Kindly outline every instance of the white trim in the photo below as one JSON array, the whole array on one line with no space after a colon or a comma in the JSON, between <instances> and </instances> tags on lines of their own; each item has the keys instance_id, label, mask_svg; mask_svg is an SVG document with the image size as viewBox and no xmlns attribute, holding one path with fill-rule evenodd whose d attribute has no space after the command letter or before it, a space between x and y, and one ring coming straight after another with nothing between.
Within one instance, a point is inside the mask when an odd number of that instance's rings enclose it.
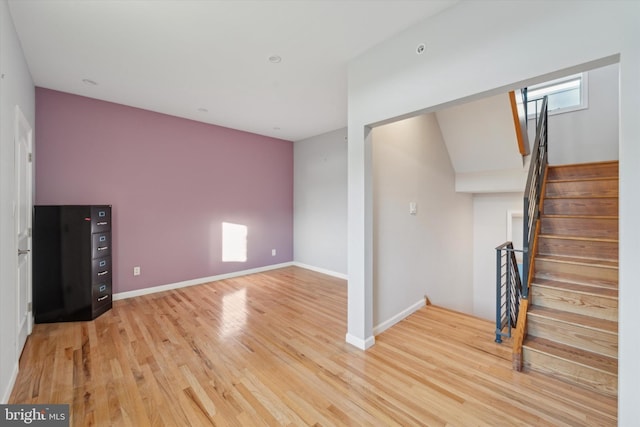
<instances>
[{"instance_id":1,"label":"white trim","mask_svg":"<svg viewBox=\"0 0 640 427\"><path fill-rule=\"evenodd\" d=\"M197 285L208 283L214 281L222 280L241 276L258 273L290 266L294 265L293 261L284 263L240 271L202 278L189 280L170 284L162 285L136 290L112 294L114 301L145 295L176 289Z\"/></svg>"},{"instance_id":2,"label":"white trim","mask_svg":"<svg viewBox=\"0 0 640 427\"><path fill-rule=\"evenodd\" d=\"M364 340L357 337L347 332L345 339L347 343L352 345L361 350L365 350L371 347L375 344L375 337L371 336Z\"/></svg>"},{"instance_id":3,"label":"white trim","mask_svg":"<svg viewBox=\"0 0 640 427\"><path fill-rule=\"evenodd\" d=\"M576 79L580 79L580 103L576 105L550 110L548 110L548 115L550 116L583 110L589 108L588 97L589 90L588 89L588 72L583 72L574 75L568 76L548 82L530 86L529 89L534 88L537 86L542 87L547 87L556 85L568 80ZM535 120L536 116L536 112L532 110L528 115L527 120ZM530 102L534 102L535 98L527 101ZM547 96L553 96L553 93Z\"/></svg>"},{"instance_id":4,"label":"white trim","mask_svg":"<svg viewBox=\"0 0 640 427\"><path fill-rule=\"evenodd\" d=\"M513 241L513 218L523 218L523 212L520 210L516 210L508 209L507 212L507 221L506 240L509 241ZM520 248L515 248L518 249Z\"/></svg>"},{"instance_id":5,"label":"white trim","mask_svg":"<svg viewBox=\"0 0 640 427\"><path fill-rule=\"evenodd\" d=\"M321 273L327 275L346 280L348 280L348 275L341 273L322 268L313 266L298 262L294 261L291 265L302 268Z\"/></svg>"},{"instance_id":6,"label":"white trim","mask_svg":"<svg viewBox=\"0 0 640 427\"><path fill-rule=\"evenodd\" d=\"M4 391L2 396L2 400L0 400L0 404L6 404L8 403L16 381L17 379L19 368L19 363L20 362L16 361L15 365L6 389Z\"/></svg>"},{"instance_id":7,"label":"white trim","mask_svg":"<svg viewBox=\"0 0 640 427\"><path fill-rule=\"evenodd\" d=\"M513 218L523 218L523 211L519 210L515 210L509 209L507 213L506 241L514 242L513 233ZM523 263L523 252L515 252L516 258L518 263ZM514 249L522 251L523 249L523 242L519 241L520 248L514 244ZM523 228L519 230L517 230L520 234L518 241L522 239Z\"/></svg>"},{"instance_id":8,"label":"white trim","mask_svg":"<svg viewBox=\"0 0 640 427\"><path fill-rule=\"evenodd\" d=\"M388 329L406 318L426 305L426 301L425 298L421 298L420 300L396 315L389 319L381 323L373 328L373 334L377 335Z\"/></svg>"}]
</instances>

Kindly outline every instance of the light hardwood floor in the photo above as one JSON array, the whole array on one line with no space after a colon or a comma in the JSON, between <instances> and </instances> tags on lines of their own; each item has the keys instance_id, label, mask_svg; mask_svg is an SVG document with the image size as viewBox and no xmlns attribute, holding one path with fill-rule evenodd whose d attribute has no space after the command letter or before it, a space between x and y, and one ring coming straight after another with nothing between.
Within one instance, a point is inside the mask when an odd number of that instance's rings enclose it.
<instances>
[{"instance_id":1,"label":"light hardwood floor","mask_svg":"<svg viewBox=\"0 0 640 427\"><path fill-rule=\"evenodd\" d=\"M36 325L24 351L11 403L70 403L73 426L109 425L156 426L259 425L454 425L458 426L569 425L616 425L616 399L606 398L536 373L517 373L511 369L510 343L495 344L492 323L429 305L375 338L376 345L364 353L344 343L346 328L346 281L290 266L284 269L114 302L114 309L94 321Z\"/></svg>"}]
</instances>

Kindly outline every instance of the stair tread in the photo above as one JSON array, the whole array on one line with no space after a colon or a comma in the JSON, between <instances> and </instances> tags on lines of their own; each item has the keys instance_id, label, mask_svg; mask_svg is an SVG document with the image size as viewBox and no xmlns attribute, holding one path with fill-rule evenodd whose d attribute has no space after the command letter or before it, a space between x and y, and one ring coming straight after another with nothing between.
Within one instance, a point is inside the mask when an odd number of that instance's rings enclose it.
<instances>
[{"instance_id":1,"label":"stair tread","mask_svg":"<svg viewBox=\"0 0 640 427\"><path fill-rule=\"evenodd\" d=\"M550 281L576 284L585 286L609 288L610 289L618 289L618 282L605 279L586 276L563 273L560 279L557 274L552 274L550 275L540 271L537 271L535 275L534 282L536 281L544 283Z\"/></svg>"},{"instance_id":2,"label":"stair tread","mask_svg":"<svg viewBox=\"0 0 640 427\"><path fill-rule=\"evenodd\" d=\"M548 354L561 359L610 374L617 376L618 367L618 363L616 358L601 355L546 339L538 337L530 337L526 338L523 347L539 352Z\"/></svg>"},{"instance_id":3,"label":"stair tread","mask_svg":"<svg viewBox=\"0 0 640 427\"><path fill-rule=\"evenodd\" d=\"M550 164L549 167L551 169L581 169L592 168L602 166L613 165L617 165L619 162L619 160L598 160L600 161L595 161L583 163L578 163L556 164Z\"/></svg>"},{"instance_id":4,"label":"stair tread","mask_svg":"<svg viewBox=\"0 0 640 427\"><path fill-rule=\"evenodd\" d=\"M545 200L550 199L575 199L579 200L590 199L618 199L619 195L610 195L607 194L603 195L548 195L550 196L545 195Z\"/></svg>"},{"instance_id":5,"label":"stair tread","mask_svg":"<svg viewBox=\"0 0 640 427\"><path fill-rule=\"evenodd\" d=\"M538 317L542 317L569 324L578 325L591 329L612 333L617 335L618 329L618 322L583 315L550 308L533 305L529 307L528 316Z\"/></svg>"},{"instance_id":6,"label":"stair tread","mask_svg":"<svg viewBox=\"0 0 640 427\"><path fill-rule=\"evenodd\" d=\"M619 218L616 214L615 216L611 215L594 215L562 214L543 214L540 218L556 218L571 219L569 218L578 219L593 219L618 220Z\"/></svg>"},{"instance_id":7,"label":"stair tread","mask_svg":"<svg viewBox=\"0 0 640 427\"><path fill-rule=\"evenodd\" d=\"M559 256L553 255L537 255L535 260L541 260L562 263L584 265L601 267L605 268L618 269L618 262L610 260L597 260L574 257Z\"/></svg>"},{"instance_id":8,"label":"stair tread","mask_svg":"<svg viewBox=\"0 0 640 427\"><path fill-rule=\"evenodd\" d=\"M600 181L613 180L619 180L618 176L599 176L595 177L574 177L570 178L550 179L547 180L547 183L553 183L576 182Z\"/></svg>"},{"instance_id":9,"label":"stair tread","mask_svg":"<svg viewBox=\"0 0 640 427\"><path fill-rule=\"evenodd\" d=\"M618 289L609 287L588 285L580 284L556 280L540 279L535 276L531 286L536 286L574 292L583 294L594 295L615 299L618 299Z\"/></svg>"},{"instance_id":10,"label":"stair tread","mask_svg":"<svg viewBox=\"0 0 640 427\"><path fill-rule=\"evenodd\" d=\"M540 238L557 239L569 240L578 241L601 242L618 243L619 241L618 239L604 238L600 237L576 236L571 235L549 234L544 234L540 233L539 236Z\"/></svg>"}]
</instances>

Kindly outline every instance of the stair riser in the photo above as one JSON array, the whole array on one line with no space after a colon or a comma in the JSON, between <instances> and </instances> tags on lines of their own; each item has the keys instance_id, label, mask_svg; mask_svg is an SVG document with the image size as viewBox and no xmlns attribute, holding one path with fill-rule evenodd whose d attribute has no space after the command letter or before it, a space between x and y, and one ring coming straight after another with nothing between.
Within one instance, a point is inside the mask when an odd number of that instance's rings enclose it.
<instances>
[{"instance_id":1,"label":"stair riser","mask_svg":"<svg viewBox=\"0 0 640 427\"><path fill-rule=\"evenodd\" d=\"M604 216L618 216L618 198L567 198L553 199L547 198L544 200L543 211L545 215L581 215Z\"/></svg>"},{"instance_id":2,"label":"stair riser","mask_svg":"<svg viewBox=\"0 0 640 427\"><path fill-rule=\"evenodd\" d=\"M552 255L570 257L578 257L614 261L618 261L618 242L588 241L540 237L538 241L538 253L545 255Z\"/></svg>"},{"instance_id":3,"label":"stair riser","mask_svg":"<svg viewBox=\"0 0 640 427\"><path fill-rule=\"evenodd\" d=\"M546 187L545 197L589 197L618 196L618 179L605 179L607 180L587 181L573 181L551 182L547 182Z\"/></svg>"},{"instance_id":4,"label":"stair riser","mask_svg":"<svg viewBox=\"0 0 640 427\"><path fill-rule=\"evenodd\" d=\"M562 277L563 274L588 276L593 279L603 279L609 281L618 281L618 269L582 264L577 264L558 262L541 259L535 259L535 272L547 276L552 275L556 277Z\"/></svg>"},{"instance_id":5,"label":"stair riser","mask_svg":"<svg viewBox=\"0 0 640 427\"><path fill-rule=\"evenodd\" d=\"M527 320L528 335L543 338L606 356L617 358L618 350L618 341L616 333L590 329L577 324L567 323L548 318L537 316L530 314Z\"/></svg>"},{"instance_id":6,"label":"stair riser","mask_svg":"<svg viewBox=\"0 0 640 427\"><path fill-rule=\"evenodd\" d=\"M602 287L610 289L617 289L617 279L612 281L590 277L575 277L571 278L571 282L580 284L588 286L593 286ZM565 273L561 273L549 271L544 272L538 271L535 275L535 279L543 279L559 281L568 280Z\"/></svg>"},{"instance_id":7,"label":"stair riser","mask_svg":"<svg viewBox=\"0 0 640 427\"><path fill-rule=\"evenodd\" d=\"M557 289L538 286L532 283L530 295L532 303L538 306L550 308L612 321L618 321L618 302L616 298L610 298L594 295L579 293Z\"/></svg>"},{"instance_id":8,"label":"stair riser","mask_svg":"<svg viewBox=\"0 0 640 427\"><path fill-rule=\"evenodd\" d=\"M525 346L523 349L523 364L525 368L559 378L570 383L579 385L600 393L613 397L617 396L617 375L615 375L581 365L543 353L531 350Z\"/></svg>"},{"instance_id":9,"label":"stair riser","mask_svg":"<svg viewBox=\"0 0 640 427\"><path fill-rule=\"evenodd\" d=\"M559 180L584 179L602 177L618 177L618 162L614 162L610 163L603 163L584 165L558 166L549 168L548 175L548 180Z\"/></svg>"},{"instance_id":10,"label":"stair riser","mask_svg":"<svg viewBox=\"0 0 640 427\"><path fill-rule=\"evenodd\" d=\"M541 234L590 238L595 238L618 239L618 219L604 219L576 218L572 217L566 218L559 218L543 216L541 222Z\"/></svg>"}]
</instances>

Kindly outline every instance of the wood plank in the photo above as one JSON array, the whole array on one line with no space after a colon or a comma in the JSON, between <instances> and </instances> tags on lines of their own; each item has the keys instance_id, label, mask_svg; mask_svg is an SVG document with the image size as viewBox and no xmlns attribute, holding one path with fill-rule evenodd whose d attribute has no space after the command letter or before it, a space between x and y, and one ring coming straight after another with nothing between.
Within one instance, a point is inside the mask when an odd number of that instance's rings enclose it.
<instances>
[{"instance_id":1,"label":"wood plank","mask_svg":"<svg viewBox=\"0 0 640 427\"><path fill-rule=\"evenodd\" d=\"M531 306L528 315L528 336L535 336L613 358L617 358L618 350L617 322L614 322L543 307Z\"/></svg>"},{"instance_id":2,"label":"wood plank","mask_svg":"<svg viewBox=\"0 0 640 427\"><path fill-rule=\"evenodd\" d=\"M531 287L531 294L532 303L538 306L545 307L598 318L617 322L618 318L618 299L583 293L578 293L572 290L566 290L561 288L540 286L535 283Z\"/></svg>"},{"instance_id":3,"label":"wood plank","mask_svg":"<svg viewBox=\"0 0 640 427\"><path fill-rule=\"evenodd\" d=\"M544 235L540 235L538 243L538 251L541 255L562 256L577 258L583 258L595 260L599 260L618 261L618 240L610 239L570 236Z\"/></svg>"},{"instance_id":4,"label":"wood plank","mask_svg":"<svg viewBox=\"0 0 640 427\"><path fill-rule=\"evenodd\" d=\"M616 287L600 286L593 284L585 284L573 282L572 281L544 279L536 277L532 283L539 287L557 289L580 294L613 299L618 299L618 290Z\"/></svg>"},{"instance_id":5,"label":"wood plank","mask_svg":"<svg viewBox=\"0 0 640 427\"><path fill-rule=\"evenodd\" d=\"M601 238L613 240L618 240L618 217L608 217L590 218L570 216L550 216L544 215L541 219L541 234L548 235L593 238Z\"/></svg>"},{"instance_id":6,"label":"wood plank","mask_svg":"<svg viewBox=\"0 0 640 427\"><path fill-rule=\"evenodd\" d=\"M519 152L523 157L529 155L529 141L527 131L527 123L528 119L525 113L524 103L519 89L517 95L515 91L510 91L509 94L510 103L514 127L516 134Z\"/></svg>"},{"instance_id":7,"label":"wood plank","mask_svg":"<svg viewBox=\"0 0 640 427\"><path fill-rule=\"evenodd\" d=\"M552 341L537 337L529 337L524 345L524 363L526 368L558 377L573 383L578 383L592 390L613 396L617 395L617 375L618 369L617 360L563 345Z\"/></svg>"},{"instance_id":8,"label":"wood plank","mask_svg":"<svg viewBox=\"0 0 640 427\"><path fill-rule=\"evenodd\" d=\"M560 214L565 215L588 215L611 216L618 216L619 210L618 197L562 197L560 198L546 197L544 203L542 212L546 215Z\"/></svg>"},{"instance_id":9,"label":"wood plank","mask_svg":"<svg viewBox=\"0 0 640 427\"><path fill-rule=\"evenodd\" d=\"M555 180L580 179L603 177L618 177L619 173L619 161L607 161L605 162L599 162L568 165L555 165L549 167L549 171L548 180Z\"/></svg>"},{"instance_id":10,"label":"wood plank","mask_svg":"<svg viewBox=\"0 0 640 427\"><path fill-rule=\"evenodd\" d=\"M581 275L586 277L597 278L609 281L617 281L618 275L618 269L617 262L605 260L595 260L566 257L538 255L535 260L535 268L536 274L541 273L554 273L560 276L564 274L571 275Z\"/></svg>"},{"instance_id":11,"label":"wood plank","mask_svg":"<svg viewBox=\"0 0 640 427\"><path fill-rule=\"evenodd\" d=\"M601 287L618 290L618 282L617 277L611 280L588 276L583 275L579 273L577 274L573 274L559 273L551 271L537 271L534 280L539 282L545 280L558 281L590 286Z\"/></svg>"},{"instance_id":12,"label":"wood plank","mask_svg":"<svg viewBox=\"0 0 640 427\"><path fill-rule=\"evenodd\" d=\"M365 352L345 344L347 291L345 281L295 267L287 268L114 302L114 309L92 322L36 325L24 351L11 403L71 403L73 425L268 425L519 425L616 425L617 400L576 388L558 380L535 373L525 375L512 371L510 341L502 345L493 342L494 325L489 321L429 305L376 337L377 344Z\"/></svg>"},{"instance_id":13,"label":"wood plank","mask_svg":"<svg viewBox=\"0 0 640 427\"><path fill-rule=\"evenodd\" d=\"M619 184L617 177L616 178L568 181L547 181L545 196L549 197L608 197L617 196Z\"/></svg>"}]
</instances>

